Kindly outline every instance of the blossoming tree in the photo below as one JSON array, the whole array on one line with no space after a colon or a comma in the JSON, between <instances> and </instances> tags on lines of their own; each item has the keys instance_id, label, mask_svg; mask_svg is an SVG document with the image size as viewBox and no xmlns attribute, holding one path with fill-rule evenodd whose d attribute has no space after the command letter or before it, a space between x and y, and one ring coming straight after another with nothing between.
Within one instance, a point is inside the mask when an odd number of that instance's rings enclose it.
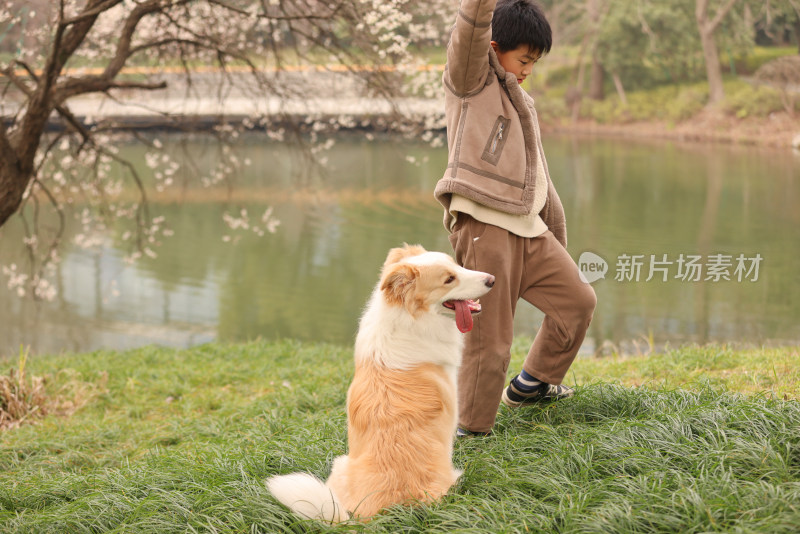
<instances>
[{"instance_id":1,"label":"blossoming tree","mask_svg":"<svg viewBox=\"0 0 800 534\"><path fill-rule=\"evenodd\" d=\"M87 120L70 109L74 100L95 93L124 102L126 94L147 92L154 95L173 84L190 89L199 66L212 66L218 75L217 88L224 99L223 85L245 84L250 94L265 94L284 101L305 97L314 88L292 86L283 75L296 65L321 66L335 64L337 71L353 80L354 92L390 100L398 96L398 76L407 82L416 71L408 47L414 41L443 39L454 7L444 0L422 4L401 0L4 0L0 7L0 89L4 94L0 114L0 228L15 215L22 220L31 264L24 271L16 266L3 266L9 284L20 293L45 298L54 296L47 273L58 260L67 221L74 218L84 229L75 240L86 247L114 221L127 220L131 228L122 234L131 241L132 255L153 254L152 247L167 230L163 220L148 213L147 188L135 165L119 156L114 139L115 125L101 120ZM168 186L177 164L159 152L161 144L155 140L138 137L151 151L146 157L161 186ZM270 129L275 117L251 117L241 127L263 126L271 136L286 140L294 116L280 117L281 128ZM228 151L229 160L204 178L209 182L218 181L245 164ZM268 210L260 220L250 223L257 232L274 231L275 223ZM228 125L216 129L221 138L233 135L235 128ZM137 194L134 200L119 193L132 183ZM240 225L245 216L227 216L229 224ZM54 214L47 224L39 224L44 210ZM150 68L131 72L133 65ZM125 172L110 172L113 166Z\"/></svg>"}]
</instances>

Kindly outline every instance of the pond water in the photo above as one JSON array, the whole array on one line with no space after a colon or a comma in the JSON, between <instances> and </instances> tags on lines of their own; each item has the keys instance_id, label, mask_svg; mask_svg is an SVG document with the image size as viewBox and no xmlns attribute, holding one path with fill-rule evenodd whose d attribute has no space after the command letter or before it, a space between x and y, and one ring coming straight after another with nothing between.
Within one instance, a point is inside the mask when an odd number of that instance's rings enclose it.
<instances>
[{"instance_id":1,"label":"pond water","mask_svg":"<svg viewBox=\"0 0 800 534\"><path fill-rule=\"evenodd\" d=\"M431 193L446 163L446 149L392 139L340 138L329 153L329 168L323 175L309 174L301 158L290 156L284 146L253 136L242 141L237 151L252 161L232 192L179 186L177 194L152 195L152 210L163 213L174 232L157 251L159 255L128 266L115 233L110 234L103 248L90 250L66 246L56 278L58 293L54 302L40 303L22 299L0 286L0 356L16 355L22 345L37 353L127 348L151 343L183 347L214 340L237 341L255 338L286 338L352 344L360 314L388 249L406 242L450 252L441 212ZM568 214L569 252L592 281L606 265L605 277L593 282L599 304L582 352L589 355L606 346L634 352L647 345L717 342L757 344L800 344L800 157L796 153L719 145L550 136L544 142L551 173ZM270 205L280 223L275 234L235 236L222 221L222 213L244 209L259 215ZM209 138L161 138L183 165L183 177L190 177L195 168L215 164ZM0 264L24 263L18 220L0 229ZM516 334L534 335L543 316L534 307L521 303L515 324ZM141 162L141 147L122 146L122 154Z\"/></svg>"}]
</instances>

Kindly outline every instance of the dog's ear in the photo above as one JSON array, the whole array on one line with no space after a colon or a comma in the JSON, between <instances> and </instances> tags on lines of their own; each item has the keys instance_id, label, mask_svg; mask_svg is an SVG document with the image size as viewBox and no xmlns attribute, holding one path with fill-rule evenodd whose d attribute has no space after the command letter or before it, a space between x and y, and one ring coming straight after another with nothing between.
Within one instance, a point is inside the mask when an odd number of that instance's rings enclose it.
<instances>
[{"instance_id":1,"label":"dog's ear","mask_svg":"<svg viewBox=\"0 0 800 534\"><path fill-rule=\"evenodd\" d=\"M408 298L409 293L413 288L416 281L419 275L419 271L417 267L407 264L397 264L388 266L384 270L380 287L384 294L388 303L399 305L403 305Z\"/></svg>"},{"instance_id":2,"label":"dog's ear","mask_svg":"<svg viewBox=\"0 0 800 534\"><path fill-rule=\"evenodd\" d=\"M421 245L409 245L405 243L402 248L394 248L389 251L384 266L388 266L397 263L405 258L425 253L426 251Z\"/></svg>"}]
</instances>

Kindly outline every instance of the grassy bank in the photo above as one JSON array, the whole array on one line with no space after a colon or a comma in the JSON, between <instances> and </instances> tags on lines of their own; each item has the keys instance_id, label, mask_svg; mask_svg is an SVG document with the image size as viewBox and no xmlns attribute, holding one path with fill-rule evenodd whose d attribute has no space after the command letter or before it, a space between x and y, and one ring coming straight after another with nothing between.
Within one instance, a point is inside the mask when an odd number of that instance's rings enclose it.
<instances>
[{"instance_id":1,"label":"grassy bank","mask_svg":"<svg viewBox=\"0 0 800 534\"><path fill-rule=\"evenodd\" d=\"M422 508L394 508L369 526L341 526L336 531L395 532L705 532L709 531L794 532L800 520L800 375L797 349L734 351L724 347L692 347L648 358L584 359L575 363L569 379L580 386L575 398L555 405L500 412L495 437L457 442L454 462L465 471L461 481L442 503ZM236 346L208 345L184 351L157 348L28 359L27 373L46 377L48 393L81 397L81 407L69 417L54 415L0 434L0 532L298 532L327 530L318 524L297 521L271 499L262 482L272 474L302 470L326 477L333 457L346 451L344 403L352 368L349 348L291 342L256 342ZM515 343L513 370L524 355L525 339ZM16 362L0 362L1 374Z\"/></svg>"}]
</instances>

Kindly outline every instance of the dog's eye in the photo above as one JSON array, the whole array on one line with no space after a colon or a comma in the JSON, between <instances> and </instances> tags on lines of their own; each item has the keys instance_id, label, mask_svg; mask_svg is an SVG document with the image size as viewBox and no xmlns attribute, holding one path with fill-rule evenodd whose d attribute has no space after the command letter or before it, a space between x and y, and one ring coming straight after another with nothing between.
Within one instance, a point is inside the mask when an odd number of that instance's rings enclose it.
<instances>
[{"instance_id":1,"label":"dog's eye","mask_svg":"<svg viewBox=\"0 0 800 534\"><path fill-rule=\"evenodd\" d=\"M445 280L445 284L449 284L455 281L456 277L452 275L451 275Z\"/></svg>"}]
</instances>

